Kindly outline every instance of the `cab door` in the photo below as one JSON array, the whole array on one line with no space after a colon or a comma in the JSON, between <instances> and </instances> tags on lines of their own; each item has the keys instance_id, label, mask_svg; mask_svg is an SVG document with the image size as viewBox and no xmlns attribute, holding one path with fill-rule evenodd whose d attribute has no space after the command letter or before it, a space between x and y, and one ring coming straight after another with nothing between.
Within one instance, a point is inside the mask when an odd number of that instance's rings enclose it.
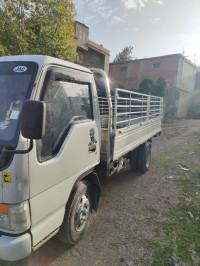
<instances>
[{"instance_id":1,"label":"cab door","mask_svg":"<svg viewBox=\"0 0 200 266\"><path fill-rule=\"evenodd\" d=\"M32 226L33 246L38 243L61 225L64 215L66 203L76 180L90 172L99 162L100 153L99 148L99 137L97 122L94 116L94 109L92 84L90 79L92 75L73 70L56 67L52 67L47 72L40 98L46 105L46 121L45 134L41 141L37 141L37 149L30 152L30 161L29 165L30 173L30 199Z\"/></svg>"}]
</instances>

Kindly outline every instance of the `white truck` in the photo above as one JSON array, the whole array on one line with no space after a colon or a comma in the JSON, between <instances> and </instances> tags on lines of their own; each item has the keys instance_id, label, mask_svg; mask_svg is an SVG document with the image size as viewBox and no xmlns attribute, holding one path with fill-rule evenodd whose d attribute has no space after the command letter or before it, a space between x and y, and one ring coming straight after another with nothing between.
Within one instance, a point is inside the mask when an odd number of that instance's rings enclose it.
<instances>
[{"instance_id":1,"label":"white truck","mask_svg":"<svg viewBox=\"0 0 200 266\"><path fill-rule=\"evenodd\" d=\"M119 170L130 161L130 169L145 172L149 169L151 154L151 139L161 133L161 120L163 109L163 102L162 98L132 92L117 88L111 96L108 79L102 70L94 69L90 70L81 66L51 57L34 55L30 56L20 56L0 57L0 260L15 261L26 257L57 233L59 239L67 244L74 244L82 238L88 226L92 209L97 210L101 188L98 176L98 168L104 169L108 176Z\"/></svg>"}]
</instances>

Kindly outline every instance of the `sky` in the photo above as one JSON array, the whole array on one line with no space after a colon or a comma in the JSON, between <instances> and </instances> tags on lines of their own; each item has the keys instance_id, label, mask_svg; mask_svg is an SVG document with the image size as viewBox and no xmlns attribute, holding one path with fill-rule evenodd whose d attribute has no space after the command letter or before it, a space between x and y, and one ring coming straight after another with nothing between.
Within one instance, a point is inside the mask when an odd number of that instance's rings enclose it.
<instances>
[{"instance_id":1,"label":"sky","mask_svg":"<svg viewBox=\"0 0 200 266\"><path fill-rule=\"evenodd\" d=\"M89 27L89 36L90 40L102 45L110 51L110 62L112 62L117 53L121 52L125 46L133 46L133 57L138 59L177 53L182 53L193 63L200 65L200 0L75 0L75 7L77 15L75 19Z\"/></svg>"}]
</instances>

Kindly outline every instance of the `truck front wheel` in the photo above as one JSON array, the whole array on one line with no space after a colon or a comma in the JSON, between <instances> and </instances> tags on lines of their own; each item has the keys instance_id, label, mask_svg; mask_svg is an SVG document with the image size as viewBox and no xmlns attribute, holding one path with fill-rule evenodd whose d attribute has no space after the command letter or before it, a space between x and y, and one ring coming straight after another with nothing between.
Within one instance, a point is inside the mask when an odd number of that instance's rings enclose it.
<instances>
[{"instance_id":1,"label":"truck front wheel","mask_svg":"<svg viewBox=\"0 0 200 266\"><path fill-rule=\"evenodd\" d=\"M85 180L77 183L76 187L71 196L68 204L66 210L64 219L60 229L58 233L58 237L61 242L68 244L75 244L82 238L86 231L88 227L92 209L91 185L88 181L87 181Z\"/></svg>"},{"instance_id":2,"label":"truck front wheel","mask_svg":"<svg viewBox=\"0 0 200 266\"><path fill-rule=\"evenodd\" d=\"M138 151L138 171L142 173L144 173L148 171L150 165L151 159L151 145L150 143L146 143L142 145L141 145Z\"/></svg>"}]
</instances>

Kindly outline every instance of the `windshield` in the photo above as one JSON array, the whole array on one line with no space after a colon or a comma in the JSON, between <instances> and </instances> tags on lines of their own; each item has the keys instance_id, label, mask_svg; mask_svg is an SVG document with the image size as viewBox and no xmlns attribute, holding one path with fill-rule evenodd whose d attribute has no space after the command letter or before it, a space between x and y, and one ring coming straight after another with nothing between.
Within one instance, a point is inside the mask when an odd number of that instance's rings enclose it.
<instances>
[{"instance_id":1,"label":"windshield","mask_svg":"<svg viewBox=\"0 0 200 266\"><path fill-rule=\"evenodd\" d=\"M33 63L21 62L4 62L0 64L0 145L14 147L17 143L17 138L19 131L19 123L20 113L23 101L29 96L34 79L36 74L37 68L37 64Z\"/></svg>"}]
</instances>

